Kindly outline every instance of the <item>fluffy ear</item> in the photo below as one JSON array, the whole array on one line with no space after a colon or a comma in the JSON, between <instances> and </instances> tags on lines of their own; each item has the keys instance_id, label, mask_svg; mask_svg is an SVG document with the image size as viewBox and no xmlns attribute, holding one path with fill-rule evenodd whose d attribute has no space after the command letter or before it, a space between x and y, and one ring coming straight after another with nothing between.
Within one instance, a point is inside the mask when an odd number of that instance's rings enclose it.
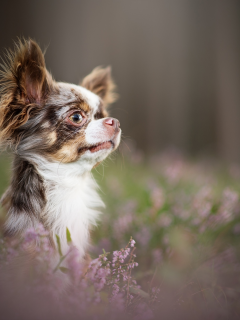
<instances>
[{"instance_id":1,"label":"fluffy ear","mask_svg":"<svg viewBox=\"0 0 240 320\"><path fill-rule=\"evenodd\" d=\"M99 96L103 101L105 105L105 106L109 104L114 102L117 98L117 94L115 93L115 89L116 87L112 79L111 72L111 67L104 68L98 67L97 67L87 76L85 77L80 85L93 92Z\"/></svg>"},{"instance_id":2,"label":"fluffy ear","mask_svg":"<svg viewBox=\"0 0 240 320\"><path fill-rule=\"evenodd\" d=\"M46 83L47 71L45 67L45 63L44 56L40 48L37 43L30 39L31 40L25 41L27 40L19 41L15 46L15 51L7 51L7 60L2 66L3 70L1 73L1 89L2 93L9 93L9 90L13 91L14 90L21 94L21 97L23 97L31 102L40 102L44 94L46 87Z\"/></svg>"},{"instance_id":3,"label":"fluffy ear","mask_svg":"<svg viewBox=\"0 0 240 320\"><path fill-rule=\"evenodd\" d=\"M1 96L0 111L0 139L9 139L14 130L18 128L28 120L31 110L35 108L39 108L49 88L49 82L51 81L51 77L46 70L44 56L40 48L37 43L31 40L24 40L15 45L15 51L8 51L6 55L7 61L2 64L2 67L0 83L1 86L0 91Z\"/></svg>"}]
</instances>

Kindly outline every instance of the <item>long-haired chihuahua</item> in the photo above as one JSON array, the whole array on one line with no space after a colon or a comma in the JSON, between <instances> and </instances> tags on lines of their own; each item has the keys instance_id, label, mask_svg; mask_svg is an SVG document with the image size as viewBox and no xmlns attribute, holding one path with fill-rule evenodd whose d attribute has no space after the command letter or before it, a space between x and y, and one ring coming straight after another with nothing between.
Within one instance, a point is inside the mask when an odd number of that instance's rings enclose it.
<instances>
[{"instance_id":1,"label":"long-haired chihuahua","mask_svg":"<svg viewBox=\"0 0 240 320\"><path fill-rule=\"evenodd\" d=\"M90 228L96 224L103 203L97 192L97 185L91 174L91 170L117 148L120 142L121 132L119 120L109 117L106 109L116 98L114 82L111 77L111 69L98 67L82 80L80 85L56 82L45 67L44 55L37 43L31 40L20 40L13 51L8 51L6 61L2 64L0 98L0 144L11 149L13 153L13 163L11 184L0 201L7 211L7 218L4 229L7 236L23 236L27 228L36 228L40 222L49 233L52 245L56 247L55 234L60 237L63 252L67 250L66 227L70 231L73 243L78 249L83 258L90 242L89 236Z\"/></svg>"}]
</instances>

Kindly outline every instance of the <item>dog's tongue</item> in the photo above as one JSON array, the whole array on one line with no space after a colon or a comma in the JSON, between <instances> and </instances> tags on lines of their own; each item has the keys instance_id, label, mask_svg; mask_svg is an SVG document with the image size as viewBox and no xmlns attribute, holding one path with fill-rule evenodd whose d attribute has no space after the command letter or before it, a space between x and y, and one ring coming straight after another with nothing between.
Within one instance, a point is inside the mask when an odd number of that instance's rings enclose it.
<instances>
[{"instance_id":1,"label":"dog's tongue","mask_svg":"<svg viewBox=\"0 0 240 320\"><path fill-rule=\"evenodd\" d=\"M111 147L111 145L112 145L110 141L106 142L105 142L96 146L90 148L89 150L93 153L103 149L107 149Z\"/></svg>"}]
</instances>

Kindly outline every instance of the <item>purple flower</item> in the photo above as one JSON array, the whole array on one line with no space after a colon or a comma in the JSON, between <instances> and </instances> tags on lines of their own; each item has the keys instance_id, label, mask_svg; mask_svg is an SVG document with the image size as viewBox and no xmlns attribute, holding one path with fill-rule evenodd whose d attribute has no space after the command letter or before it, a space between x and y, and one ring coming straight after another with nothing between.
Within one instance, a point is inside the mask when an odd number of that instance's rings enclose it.
<instances>
[{"instance_id":1,"label":"purple flower","mask_svg":"<svg viewBox=\"0 0 240 320\"><path fill-rule=\"evenodd\" d=\"M130 242L131 247L135 247L134 246L136 242L132 239Z\"/></svg>"}]
</instances>

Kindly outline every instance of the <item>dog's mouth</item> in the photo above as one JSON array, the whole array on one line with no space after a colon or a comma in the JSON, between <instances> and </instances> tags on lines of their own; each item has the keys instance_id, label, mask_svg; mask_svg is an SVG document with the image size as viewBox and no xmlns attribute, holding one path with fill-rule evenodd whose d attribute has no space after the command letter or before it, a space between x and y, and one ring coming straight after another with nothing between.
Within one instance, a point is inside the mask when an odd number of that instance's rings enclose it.
<instances>
[{"instance_id":1,"label":"dog's mouth","mask_svg":"<svg viewBox=\"0 0 240 320\"><path fill-rule=\"evenodd\" d=\"M93 146L81 148L78 150L79 154L81 154L89 150L92 153L98 152L98 151L106 149L110 149L112 147L114 150L114 143L110 140L111 141L106 141L101 143L95 144L97 145L91 145Z\"/></svg>"},{"instance_id":2,"label":"dog's mouth","mask_svg":"<svg viewBox=\"0 0 240 320\"><path fill-rule=\"evenodd\" d=\"M105 141L107 142L100 143L96 145L90 147L89 149L91 153L92 153L105 149L109 149L113 146L113 142L111 141Z\"/></svg>"}]
</instances>

